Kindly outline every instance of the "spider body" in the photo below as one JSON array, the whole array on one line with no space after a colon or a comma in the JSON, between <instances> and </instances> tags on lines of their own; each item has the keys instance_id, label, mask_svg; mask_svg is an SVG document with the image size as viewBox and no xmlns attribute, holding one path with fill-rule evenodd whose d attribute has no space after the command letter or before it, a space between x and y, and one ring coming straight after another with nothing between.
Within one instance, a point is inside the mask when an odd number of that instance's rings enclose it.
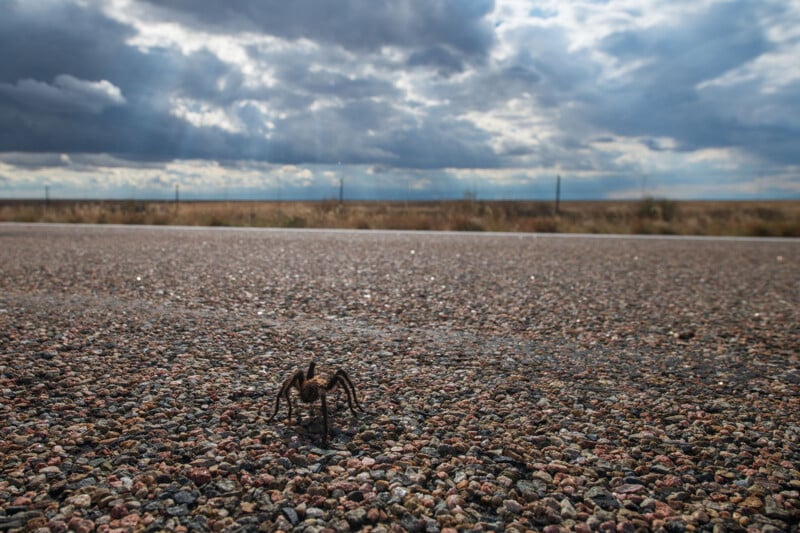
<instances>
[{"instance_id":1,"label":"spider body","mask_svg":"<svg viewBox=\"0 0 800 533\"><path fill-rule=\"evenodd\" d=\"M299 392L301 401L308 403L312 403L320 399L324 393L326 384L321 377L317 376L309 380L307 380L302 385Z\"/></svg>"},{"instance_id":2,"label":"spider body","mask_svg":"<svg viewBox=\"0 0 800 533\"><path fill-rule=\"evenodd\" d=\"M281 398L285 399L288 405L288 420L291 420L293 405L291 394L292 389L296 390L302 402L310 404L320 400L323 417L324 429L323 442L327 443L329 431L327 400L327 393L341 387L345 392L350 410L355 414L355 408L364 411L357 399L355 387L347 374L344 370L338 369L327 381L324 377L315 375L315 362L312 361L304 374L302 370L296 371L291 377L284 381L276 397L274 411L269 420L273 420L278 412ZM298 423L301 422L301 416L298 411Z\"/></svg>"}]
</instances>

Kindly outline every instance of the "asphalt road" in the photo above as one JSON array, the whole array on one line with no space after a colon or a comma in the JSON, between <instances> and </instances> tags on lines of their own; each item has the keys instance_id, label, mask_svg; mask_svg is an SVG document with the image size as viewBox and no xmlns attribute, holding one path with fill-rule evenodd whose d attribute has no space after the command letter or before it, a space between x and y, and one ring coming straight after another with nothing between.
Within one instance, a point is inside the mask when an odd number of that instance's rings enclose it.
<instances>
[{"instance_id":1,"label":"asphalt road","mask_svg":"<svg viewBox=\"0 0 800 533\"><path fill-rule=\"evenodd\" d=\"M389 529L395 523L410 531L481 528L671 528L753 527L763 531L796 527L800 514L800 363L800 240L785 240L142 227L1 224L0 229L0 453L0 525L82 529L109 527L224 529ZM285 420L285 404L274 422L269 420L281 381L314 359L324 375L342 367L352 378L367 412L350 414L341 395L332 391L331 447L322 449L320 418L307 410L301 425Z\"/></svg>"}]
</instances>

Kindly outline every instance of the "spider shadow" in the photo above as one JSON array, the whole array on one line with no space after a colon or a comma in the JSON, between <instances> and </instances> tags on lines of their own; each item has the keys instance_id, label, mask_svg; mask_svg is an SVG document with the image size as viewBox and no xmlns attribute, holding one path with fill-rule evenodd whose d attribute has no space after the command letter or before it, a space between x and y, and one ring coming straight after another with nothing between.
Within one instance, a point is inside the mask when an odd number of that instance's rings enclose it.
<instances>
[{"instance_id":1,"label":"spider shadow","mask_svg":"<svg viewBox=\"0 0 800 533\"><path fill-rule=\"evenodd\" d=\"M331 424L333 416L341 402L341 392L343 391L347 401L347 406L354 415L365 410L358 400L356 388L350 378L344 370L338 369L327 378L316 373L316 362L312 360L305 372L299 369L292 375L284 381L275 399L274 410L268 421L273 421L279 412L282 398L288 406L288 412L285 421L291 424L292 411L297 415L299 427L304 428L302 415L303 410L307 410L319 402L322 421L321 434L323 444L328 444L330 435L337 436L336 428ZM303 409L293 398L293 390L299 403L306 404L307 408ZM327 401L330 392L332 402ZM311 430L311 425L305 427ZM353 434L351 430L345 432Z\"/></svg>"},{"instance_id":2,"label":"spider shadow","mask_svg":"<svg viewBox=\"0 0 800 533\"><path fill-rule=\"evenodd\" d=\"M346 445L360 432L359 426L364 424L363 417L372 414L367 410L363 410L357 416L350 411L342 393L337 391L334 401L328 403L328 411L329 419L337 421L330 424L327 445L323 437L324 431L324 420L320 405L303 405L299 401L295 408L297 412L291 418L285 416L281 419L276 420L279 424L273 429L282 440L297 440L299 445L310 445L325 448L333 448Z\"/></svg>"}]
</instances>

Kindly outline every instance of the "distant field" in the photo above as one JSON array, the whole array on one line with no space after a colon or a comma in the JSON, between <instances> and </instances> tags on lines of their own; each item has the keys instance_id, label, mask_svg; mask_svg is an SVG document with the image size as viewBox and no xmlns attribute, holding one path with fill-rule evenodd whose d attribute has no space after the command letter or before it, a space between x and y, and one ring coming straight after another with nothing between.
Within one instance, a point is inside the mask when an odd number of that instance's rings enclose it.
<instances>
[{"instance_id":1,"label":"distant field","mask_svg":"<svg viewBox=\"0 0 800 533\"><path fill-rule=\"evenodd\" d=\"M42 201L26 200L0 200L0 221L215 226L380 229L469 231L707 235L800 237L800 201L676 201L661 199L645 199L637 201L597 201L563 202L556 214L553 202L531 201L467 201L394 202L372 201L339 202L334 200L294 202L188 202L61 200Z\"/></svg>"}]
</instances>

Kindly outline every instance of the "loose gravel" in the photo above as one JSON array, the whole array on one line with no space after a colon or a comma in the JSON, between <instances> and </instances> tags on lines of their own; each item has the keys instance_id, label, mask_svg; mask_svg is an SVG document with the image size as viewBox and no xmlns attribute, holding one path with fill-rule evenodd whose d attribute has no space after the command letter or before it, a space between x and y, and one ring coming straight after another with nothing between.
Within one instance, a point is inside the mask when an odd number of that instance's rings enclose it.
<instances>
[{"instance_id":1,"label":"loose gravel","mask_svg":"<svg viewBox=\"0 0 800 533\"><path fill-rule=\"evenodd\" d=\"M409 233L0 225L0 530L73 531L457 531L798 531L800 513L800 242ZM276 420L268 421L281 382L314 359L321 374L345 369L367 411L353 416L342 393L330 395L332 431L329 447L322 446L319 405L301 409L303 422L288 421L284 404Z\"/></svg>"}]
</instances>

